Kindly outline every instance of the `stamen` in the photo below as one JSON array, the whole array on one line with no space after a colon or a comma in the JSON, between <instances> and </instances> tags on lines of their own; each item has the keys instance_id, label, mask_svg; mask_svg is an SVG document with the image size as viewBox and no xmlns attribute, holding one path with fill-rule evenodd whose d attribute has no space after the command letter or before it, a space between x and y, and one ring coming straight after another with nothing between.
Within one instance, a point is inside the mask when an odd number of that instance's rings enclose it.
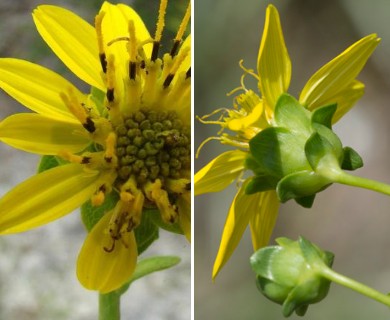
<instances>
[{"instance_id":1,"label":"stamen","mask_svg":"<svg viewBox=\"0 0 390 320\"><path fill-rule=\"evenodd\" d=\"M191 68L189 68L186 73L186 79L190 78L191 76Z\"/></svg>"},{"instance_id":2,"label":"stamen","mask_svg":"<svg viewBox=\"0 0 390 320\"><path fill-rule=\"evenodd\" d=\"M159 10L158 18L157 22L155 35L153 43L153 47L151 57L151 61L155 61L158 57L158 52L160 45L162 34L163 29L165 24L164 19L166 11L168 1L166 0L161 0Z\"/></svg>"},{"instance_id":3,"label":"stamen","mask_svg":"<svg viewBox=\"0 0 390 320\"><path fill-rule=\"evenodd\" d=\"M145 186L145 191L148 197L152 201L154 201L161 214L162 218L165 222L171 223L175 222L177 217L177 213L175 209L171 204L169 200L167 191L162 189L162 184L160 179L156 179L154 183L148 182Z\"/></svg>"},{"instance_id":4,"label":"stamen","mask_svg":"<svg viewBox=\"0 0 390 320\"><path fill-rule=\"evenodd\" d=\"M190 180L188 179L167 179L165 183L167 190L170 192L178 194L182 194L190 189L187 188L190 187Z\"/></svg>"},{"instance_id":5,"label":"stamen","mask_svg":"<svg viewBox=\"0 0 390 320\"><path fill-rule=\"evenodd\" d=\"M105 11L101 11L95 18L95 28L97 36L98 47L99 53L99 57L103 72L106 73L107 71L107 65L106 56L104 50L104 44L102 30L102 21L105 15Z\"/></svg>"},{"instance_id":6,"label":"stamen","mask_svg":"<svg viewBox=\"0 0 390 320\"><path fill-rule=\"evenodd\" d=\"M135 29L134 21L130 19L128 27L129 36L129 40L127 44L127 48L130 62L129 63L129 75L130 79L135 80L136 76L136 66L137 44L137 40L136 36Z\"/></svg>"},{"instance_id":7,"label":"stamen","mask_svg":"<svg viewBox=\"0 0 390 320\"><path fill-rule=\"evenodd\" d=\"M83 126L88 132L93 133L96 129L94 122L90 116L89 115L84 105L78 101L78 99L75 93L72 88L69 88L68 93L68 95L62 92L61 91L60 96L64 103L72 114L78 119Z\"/></svg>"},{"instance_id":8,"label":"stamen","mask_svg":"<svg viewBox=\"0 0 390 320\"><path fill-rule=\"evenodd\" d=\"M63 150L58 153L58 156L69 162L78 164L82 164L89 163L90 159L91 158L83 156L77 155L75 155L69 152L70 151Z\"/></svg>"},{"instance_id":9,"label":"stamen","mask_svg":"<svg viewBox=\"0 0 390 320\"><path fill-rule=\"evenodd\" d=\"M107 74L107 89L106 96L109 103L111 103L114 101L115 97L114 93L115 79L115 66L114 61L115 59L114 55L110 55L108 59Z\"/></svg>"},{"instance_id":10,"label":"stamen","mask_svg":"<svg viewBox=\"0 0 390 320\"><path fill-rule=\"evenodd\" d=\"M172 57L176 55L177 51L182 39L191 15L191 2L189 2L185 14L181 23L179 27L178 31L174 40L173 46L171 50L170 54Z\"/></svg>"},{"instance_id":11,"label":"stamen","mask_svg":"<svg viewBox=\"0 0 390 320\"><path fill-rule=\"evenodd\" d=\"M111 163L113 162L113 158L116 157L115 149L116 145L116 141L117 137L115 133L114 132L110 132L106 140L106 148L104 158L107 163Z\"/></svg>"},{"instance_id":12,"label":"stamen","mask_svg":"<svg viewBox=\"0 0 390 320\"><path fill-rule=\"evenodd\" d=\"M201 150L204 146L204 145L210 141L215 140L221 141L221 137L209 137L203 141L199 146L196 152L195 157L197 159Z\"/></svg>"}]
</instances>

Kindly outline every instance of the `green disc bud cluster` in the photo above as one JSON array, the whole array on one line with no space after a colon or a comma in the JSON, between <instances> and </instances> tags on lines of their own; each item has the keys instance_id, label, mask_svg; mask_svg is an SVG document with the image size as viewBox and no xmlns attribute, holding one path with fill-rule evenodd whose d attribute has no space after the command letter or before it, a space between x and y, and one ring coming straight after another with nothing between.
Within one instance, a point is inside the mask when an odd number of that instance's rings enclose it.
<instances>
[{"instance_id":1,"label":"green disc bud cluster","mask_svg":"<svg viewBox=\"0 0 390 320\"><path fill-rule=\"evenodd\" d=\"M332 131L331 120L337 108L336 104L329 105L318 108L311 112L304 107L294 98L288 94L284 94L278 99L275 109L273 126L266 128L249 141L250 153L246 161L246 167L253 171L255 175L245 189L247 194L276 189L280 201L284 202L290 199L294 199L304 207L311 207L313 203L316 193L326 188L332 183L336 181L336 177L344 170L355 170L363 165L361 157L352 149L348 147L343 147L339 137Z\"/></svg>"},{"instance_id":2,"label":"green disc bud cluster","mask_svg":"<svg viewBox=\"0 0 390 320\"><path fill-rule=\"evenodd\" d=\"M172 112L144 110L140 110L129 117L125 119L124 123L116 127L117 139L116 153L118 157L119 168L118 170L119 178L125 181L132 175L136 176L139 183L143 183L147 181L153 181L158 178L162 180L168 178L177 179L183 177L183 172L190 170L191 160L191 154L190 133L189 128L185 127L176 112Z\"/></svg>"},{"instance_id":3,"label":"green disc bud cluster","mask_svg":"<svg viewBox=\"0 0 390 320\"><path fill-rule=\"evenodd\" d=\"M258 288L268 299L282 305L283 316L288 317L295 311L297 315L302 316L306 313L309 305L321 301L328 293L331 281L321 275L321 270L326 269L332 266L334 256L332 253L322 250L301 236L297 242L286 238L279 238L275 241L280 245L266 247L259 250L252 255L250 259L251 266L257 276L257 282Z\"/></svg>"}]
</instances>

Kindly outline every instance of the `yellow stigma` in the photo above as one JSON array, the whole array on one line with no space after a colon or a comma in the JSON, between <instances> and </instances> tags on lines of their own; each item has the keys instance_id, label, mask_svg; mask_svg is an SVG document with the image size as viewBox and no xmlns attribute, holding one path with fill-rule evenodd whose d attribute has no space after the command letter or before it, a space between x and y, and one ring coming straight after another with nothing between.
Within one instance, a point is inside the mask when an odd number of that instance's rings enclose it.
<instances>
[{"instance_id":1,"label":"yellow stigma","mask_svg":"<svg viewBox=\"0 0 390 320\"><path fill-rule=\"evenodd\" d=\"M191 15L191 2L189 2L185 14L181 23L179 27L178 31L174 40L179 42L182 39Z\"/></svg>"},{"instance_id":2,"label":"yellow stigma","mask_svg":"<svg viewBox=\"0 0 390 320\"><path fill-rule=\"evenodd\" d=\"M161 42L162 32L165 25L164 19L166 11L168 1L166 0L161 0L159 10L158 18L156 27L156 31L154 39L155 42Z\"/></svg>"}]
</instances>

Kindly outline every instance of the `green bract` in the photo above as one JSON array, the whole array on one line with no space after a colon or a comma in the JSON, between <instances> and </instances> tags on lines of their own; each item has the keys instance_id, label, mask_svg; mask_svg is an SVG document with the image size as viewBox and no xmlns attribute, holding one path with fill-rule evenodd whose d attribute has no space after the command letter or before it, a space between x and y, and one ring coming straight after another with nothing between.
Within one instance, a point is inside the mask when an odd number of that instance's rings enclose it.
<instances>
[{"instance_id":1,"label":"green bract","mask_svg":"<svg viewBox=\"0 0 390 320\"><path fill-rule=\"evenodd\" d=\"M304 107L294 98L287 94L282 94L278 100L275 109L273 125L263 130L250 140L250 154L246 161L246 167L256 173L245 190L247 194L276 189L280 201L284 202L290 199L294 199L304 207L311 207L316 193L324 189L335 181L335 177L342 169L349 170L357 169L363 165L361 158L352 148L343 148L341 141L332 130L331 124L332 118L337 109L337 104L332 104L318 108L311 112Z\"/></svg>"},{"instance_id":2,"label":"green bract","mask_svg":"<svg viewBox=\"0 0 390 320\"><path fill-rule=\"evenodd\" d=\"M332 253L322 250L302 237L296 242L286 238L278 238L276 241L280 246L271 246L263 248L254 253L250 260L253 269L257 275L257 281L258 289L269 299L283 306L283 315L288 317L295 311L297 315L303 316L306 312L309 305L320 301L327 295L331 282L325 278L321 276L319 270L324 267L331 267L334 256Z\"/></svg>"}]
</instances>

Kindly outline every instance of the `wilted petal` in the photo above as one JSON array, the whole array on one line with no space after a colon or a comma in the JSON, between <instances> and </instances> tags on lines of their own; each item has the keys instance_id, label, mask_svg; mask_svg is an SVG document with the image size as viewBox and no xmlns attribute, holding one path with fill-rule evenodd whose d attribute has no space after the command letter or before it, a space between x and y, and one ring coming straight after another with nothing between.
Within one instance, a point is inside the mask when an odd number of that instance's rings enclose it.
<instances>
[{"instance_id":1,"label":"wilted petal","mask_svg":"<svg viewBox=\"0 0 390 320\"><path fill-rule=\"evenodd\" d=\"M261 198L259 201L261 205L254 214L250 217L250 227L254 251L256 251L262 247L268 245L273 230L275 225L278 214L280 203L278 199L275 191L269 191L261 193Z\"/></svg>"},{"instance_id":2,"label":"wilted petal","mask_svg":"<svg viewBox=\"0 0 390 320\"><path fill-rule=\"evenodd\" d=\"M362 69L378 44L380 40L375 33L371 35L367 36L355 43L338 56L318 70L308 81L302 91L299 100L301 103L310 109L324 105L324 102L337 95L351 85Z\"/></svg>"},{"instance_id":3,"label":"wilted petal","mask_svg":"<svg viewBox=\"0 0 390 320\"><path fill-rule=\"evenodd\" d=\"M262 193L256 193L252 195L245 195L245 187L248 181L248 180L243 185L236 195L231 205L225 224L217 256L214 264L212 277L214 279L233 253L242 237L245 230L254 214L260 211L262 206ZM266 208L262 209L266 211Z\"/></svg>"},{"instance_id":4,"label":"wilted petal","mask_svg":"<svg viewBox=\"0 0 390 320\"><path fill-rule=\"evenodd\" d=\"M103 216L87 236L78 258L77 265L77 275L80 282L85 288L92 290L96 290L103 294L118 289L129 280L135 269L137 261L137 247L134 232L127 232L122 234L122 239L115 242L115 247L111 252L107 252L104 248L110 250L113 244L113 240L108 231L108 227L113 211L111 211Z\"/></svg>"},{"instance_id":5,"label":"wilted petal","mask_svg":"<svg viewBox=\"0 0 390 320\"><path fill-rule=\"evenodd\" d=\"M281 94L287 92L290 83L291 75L291 63L285 43L280 21L279 15L277 10L272 4L267 7L265 24L262 38L260 46L257 65L259 77L259 88L268 106L272 109L274 109L277 100Z\"/></svg>"},{"instance_id":6,"label":"wilted petal","mask_svg":"<svg viewBox=\"0 0 390 320\"><path fill-rule=\"evenodd\" d=\"M81 124L65 122L45 117L39 114L30 113L28 114L16 114L8 117L0 123L0 141L19 149L29 152L45 155L55 155L64 150L74 153L80 152L86 148L90 142L89 138L83 134L85 131Z\"/></svg>"},{"instance_id":7,"label":"wilted petal","mask_svg":"<svg viewBox=\"0 0 390 320\"><path fill-rule=\"evenodd\" d=\"M60 96L60 92L66 92L71 89L81 102L84 97L81 92L68 81L53 71L27 61L9 58L0 59L0 87L16 100L30 109L47 117L74 123L78 123L77 119L69 111Z\"/></svg>"},{"instance_id":8,"label":"wilted petal","mask_svg":"<svg viewBox=\"0 0 390 320\"><path fill-rule=\"evenodd\" d=\"M49 5L40 5L33 13L33 18L38 31L47 44L71 71L81 79L92 86L105 91L105 87L101 75L102 70L99 59L96 31L91 25L72 12L60 7Z\"/></svg>"},{"instance_id":9,"label":"wilted petal","mask_svg":"<svg viewBox=\"0 0 390 320\"><path fill-rule=\"evenodd\" d=\"M239 150L234 150L223 153L215 158L208 164L196 173L194 179L195 195L199 195L204 193L221 191L236 179L244 169L245 160L247 156L247 153Z\"/></svg>"},{"instance_id":10,"label":"wilted petal","mask_svg":"<svg viewBox=\"0 0 390 320\"><path fill-rule=\"evenodd\" d=\"M53 221L71 212L86 202L97 189L98 176L97 172L86 173L81 165L75 164L62 165L33 176L15 187L0 199L0 234L7 234L25 231Z\"/></svg>"}]
</instances>

